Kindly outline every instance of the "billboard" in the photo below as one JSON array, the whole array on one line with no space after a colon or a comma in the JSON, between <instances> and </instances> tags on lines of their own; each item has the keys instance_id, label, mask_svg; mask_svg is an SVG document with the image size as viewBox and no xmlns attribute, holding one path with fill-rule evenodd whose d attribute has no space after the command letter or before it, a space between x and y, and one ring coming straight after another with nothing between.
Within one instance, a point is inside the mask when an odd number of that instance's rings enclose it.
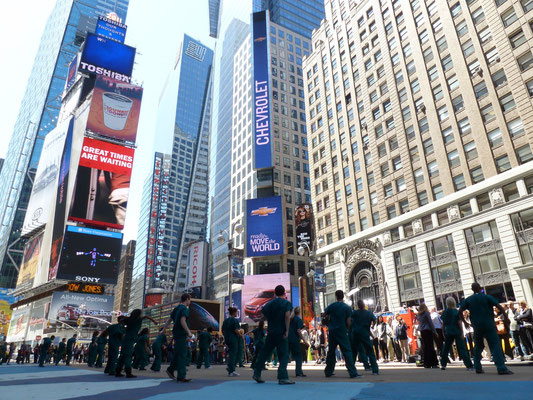
<instances>
[{"instance_id":1,"label":"billboard","mask_svg":"<svg viewBox=\"0 0 533 400\"><path fill-rule=\"evenodd\" d=\"M77 71L78 67L78 55L77 53L69 65L67 77L66 81L65 90L66 91L72 87L76 80Z\"/></svg>"},{"instance_id":2,"label":"billboard","mask_svg":"<svg viewBox=\"0 0 533 400\"><path fill-rule=\"evenodd\" d=\"M230 306L237 308L237 319L242 322L242 315L243 317L242 308L242 291L232 292L232 305ZM230 307L229 302L229 296L225 296L224 301L224 311L223 309L224 319L225 319L229 317L228 308Z\"/></svg>"},{"instance_id":3,"label":"billboard","mask_svg":"<svg viewBox=\"0 0 533 400\"><path fill-rule=\"evenodd\" d=\"M45 326L45 309L49 303L49 299L42 299L38 300L34 303L30 313L30 316L28 324L28 334L27 339L32 340L38 332L41 333Z\"/></svg>"},{"instance_id":4,"label":"billboard","mask_svg":"<svg viewBox=\"0 0 533 400\"><path fill-rule=\"evenodd\" d=\"M280 196L275 196L263 198L246 200L246 230L247 250L246 257L261 257L279 255L284 254L284 235L283 212L282 200Z\"/></svg>"},{"instance_id":5,"label":"billboard","mask_svg":"<svg viewBox=\"0 0 533 400\"><path fill-rule=\"evenodd\" d=\"M123 82L104 76L98 76L96 80L87 123L87 129L97 134L116 139L129 143L134 144L136 140L143 91L142 87Z\"/></svg>"},{"instance_id":6,"label":"billboard","mask_svg":"<svg viewBox=\"0 0 533 400\"><path fill-rule=\"evenodd\" d=\"M64 237L57 273L57 279L61 279L93 283L116 284L117 280L122 244L122 233L100 230L89 228L73 226L67 226Z\"/></svg>"},{"instance_id":7,"label":"billboard","mask_svg":"<svg viewBox=\"0 0 533 400\"><path fill-rule=\"evenodd\" d=\"M9 342L15 342L24 340L27 332L27 328L29 320L29 306L23 306L13 311L12 313L6 341Z\"/></svg>"},{"instance_id":8,"label":"billboard","mask_svg":"<svg viewBox=\"0 0 533 400\"><path fill-rule=\"evenodd\" d=\"M324 262L322 261L315 261L315 273L314 277L315 281L315 288L316 292L326 292L326 282L325 273Z\"/></svg>"},{"instance_id":9,"label":"billboard","mask_svg":"<svg viewBox=\"0 0 533 400\"><path fill-rule=\"evenodd\" d=\"M43 233L40 234L32 238L25 244L24 249L22 262L20 266L16 287L19 289L28 289L32 287L39 262L43 237Z\"/></svg>"},{"instance_id":10,"label":"billboard","mask_svg":"<svg viewBox=\"0 0 533 400\"><path fill-rule=\"evenodd\" d=\"M244 251L240 249L233 249L231 260L232 267L231 276L232 282L236 284L244 284L244 262L243 264L244 256Z\"/></svg>"},{"instance_id":11,"label":"billboard","mask_svg":"<svg viewBox=\"0 0 533 400\"><path fill-rule=\"evenodd\" d=\"M130 181L135 149L85 137L83 143L69 215L68 219L91 225L120 229L124 226L129 195Z\"/></svg>"},{"instance_id":12,"label":"billboard","mask_svg":"<svg viewBox=\"0 0 533 400\"><path fill-rule=\"evenodd\" d=\"M203 282L204 267L205 263L207 244L205 241L198 241L190 244L187 248L187 283L185 287L190 288L202 286Z\"/></svg>"},{"instance_id":13,"label":"billboard","mask_svg":"<svg viewBox=\"0 0 533 400\"><path fill-rule=\"evenodd\" d=\"M254 94L254 169L273 168L272 155L272 139L271 118L270 113L271 109L270 90L270 63L268 47L269 45L267 24L268 18L266 10L252 14L253 44L253 50L254 84L253 88Z\"/></svg>"},{"instance_id":14,"label":"billboard","mask_svg":"<svg viewBox=\"0 0 533 400\"><path fill-rule=\"evenodd\" d=\"M8 294L12 291L12 289L0 288L0 338L7 335L12 315L12 311L10 307L17 299L17 298Z\"/></svg>"},{"instance_id":15,"label":"billboard","mask_svg":"<svg viewBox=\"0 0 533 400\"><path fill-rule=\"evenodd\" d=\"M70 325L77 325L78 318L81 316L87 316L87 318L83 318L83 322L82 326L89 327L99 327L103 328L109 325L104 321L111 322L114 302L114 296L106 295L101 295L81 294L66 292L54 292L48 314L46 317L52 326L59 325L63 323Z\"/></svg>"},{"instance_id":16,"label":"billboard","mask_svg":"<svg viewBox=\"0 0 533 400\"><path fill-rule=\"evenodd\" d=\"M96 35L110 39L116 41L120 43L124 43L127 27L126 25L112 19L101 16L99 16L97 22L95 32Z\"/></svg>"},{"instance_id":17,"label":"billboard","mask_svg":"<svg viewBox=\"0 0 533 400\"><path fill-rule=\"evenodd\" d=\"M73 120L71 119L61 123L48 134L44 141L41 156L35 177L31 195L24 221L22 229L22 235L27 235L33 231L45 225L48 221L49 216L52 204L57 191L57 182L66 138L71 127L69 123Z\"/></svg>"},{"instance_id":18,"label":"billboard","mask_svg":"<svg viewBox=\"0 0 533 400\"><path fill-rule=\"evenodd\" d=\"M312 285L306 275L299 278L299 289L300 299L301 317L303 321L305 326L309 326L314 318L314 295Z\"/></svg>"},{"instance_id":19,"label":"billboard","mask_svg":"<svg viewBox=\"0 0 533 400\"><path fill-rule=\"evenodd\" d=\"M309 246L309 249L313 249L313 222L312 205L307 203L296 206L295 212L295 224L297 243L297 249L301 246L307 249L305 245Z\"/></svg>"},{"instance_id":20,"label":"billboard","mask_svg":"<svg viewBox=\"0 0 533 400\"><path fill-rule=\"evenodd\" d=\"M135 56L136 49L134 48L94 34L87 33L85 43L80 62L79 69L82 72L110 77L126 83L130 83Z\"/></svg>"},{"instance_id":21,"label":"billboard","mask_svg":"<svg viewBox=\"0 0 533 400\"><path fill-rule=\"evenodd\" d=\"M244 284L242 290L242 294L243 322L256 323L260 321L262 317L262 308L275 297L274 290L277 285L284 285L286 292L286 299L291 300L290 273L279 273L276 274L248 275L244 277Z\"/></svg>"}]
</instances>

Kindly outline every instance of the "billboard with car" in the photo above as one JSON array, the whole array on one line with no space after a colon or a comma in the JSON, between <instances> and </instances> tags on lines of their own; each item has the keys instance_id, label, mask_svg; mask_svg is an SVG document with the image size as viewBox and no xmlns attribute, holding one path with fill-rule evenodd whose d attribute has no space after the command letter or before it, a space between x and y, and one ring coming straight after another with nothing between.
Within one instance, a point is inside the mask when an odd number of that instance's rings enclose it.
<instances>
[{"instance_id":1,"label":"billboard with car","mask_svg":"<svg viewBox=\"0 0 533 400\"><path fill-rule=\"evenodd\" d=\"M89 327L104 327L108 326L107 322L111 322L114 302L114 296L106 295L100 295L82 294L67 292L54 292L48 313L45 317L49 321L51 326L61 325L62 323L70 325L77 325L79 317L82 317L82 326Z\"/></svg>"},{"instance_id":2,"label":"billboard with car","mask_svg":"<svg viewBox=\"0 0 533 400\"><path fill-rule=\"evenodd\" d=\"M286 299L291 300L291 296L290 273L279 273L276 274L248 275L244 277L244 284L242 290L242 305L243 309L242 322L257 323L261 320L263 307L269 302L275 298L274 290L277 285L284 285L286 292Z\"/></svg>"}]
</instances>

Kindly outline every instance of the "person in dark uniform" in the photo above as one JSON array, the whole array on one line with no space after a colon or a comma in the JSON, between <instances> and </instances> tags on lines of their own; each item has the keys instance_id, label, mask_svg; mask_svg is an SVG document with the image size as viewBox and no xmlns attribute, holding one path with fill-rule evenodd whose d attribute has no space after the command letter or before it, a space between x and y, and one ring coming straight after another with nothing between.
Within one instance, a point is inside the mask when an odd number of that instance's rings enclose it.
<instances>
[{"instance_id":1,"label":"person in dark uniform","mask_svg":"<svg viewBox=\"0 0 533 400\"><path fill-rule=\"evenodd\" d=\"M127 378L135 378L136 376L131 373L132 369L132 364L133 348L138 336L138 333L141 328L143 319L149 319L155 325L157 324L150 316L141 316L143 312L139 309L136 309L131 312L130 316L125 319L125 332L122 341L120 354L117 365L115 376L120 377L125 376L121 373L123 367Z\"/></svg>"},{"instance_id":2,"label":"person in dark uniform","mask_svg":"<svg viewBox=\"0 0 533 400\"><path fill-rule=\"evenodd\" d=\"M98 352L97 347L97 340L99 333L99 331L94 331L91 339L91 343L89 344L88 355L88 365L89 367L93 367L95 363Z\"/></svg>"},{"instance_id":3,"label":"person in dark uniform","mask_svg":"<svg viewBox=\"0 0 533 400\"><path fill-rule=\"evenodd\" d=\"M459 324L459 312L456 307L456 300L452 297L448 297L446 300L446 308L441 317L443 325L443 335L445 339L443 349L441 353L441 369L445 370L447 365L449 352L455 340L455 342L459 355L468 370L473 370L473 365L465 345L462 327Z\"/></svg>"},{"instance_id":4,"label":"person in dark uniform","mask_svg":"<svg viewBox=\"0 0 533 400\"><path fill-rule=\"evenodd\" d=\"M7 343L4 341L0 341L0 364L1 366L4 361L4 359L7 354Z\"/></svg>"},{"instance_id":5,"label":"person in dark uniform","mask_svg":"<svg viewBox=\"0 0 533 400\"><path fill-rule=\"evenodd\" d=\"M156 338L152 344L152 351L154 355L154 360L152 365L150 369L155 372L159 372L161 370L162 354L162 347L167 344L167 336L162 331Z\"/></svg>"},{"instance_id":6,"label":"person in dark uniform","mask_svg":"<svg viewBox=\"0 0 533 400\"><path fill-rule=\"evenodd\" d=\"M105 350L107 342L107 338L101 334L97 337L96 344L97 342L97 352L95 366L97 368L101 368L103 365L103 363L105 355Z\"/></svg>"},{"instance_id":7,"label":"person in dark uniform","mask_svg":"<svg viewBox=\"0 0 533 400\"><path fill-rule=\"evenodd\" d=\"M377 320L374 314L370 311L365 309L364 300L360 299L357 302L357 309L352 312L352 319L353 347L356 348L360 356L360 358L367 359L374 375L380 374L376 359L376 355L374 351L372 339L370 337L370 330L371 324Z\"/></svg>"},{"instance_id":8,"label":"person in dark uniform","mask_svg":"<svg viewBox=\"0 0 533 400\"><path fill-rule=\"evenodd\" d=\"M66 345L66 338L63 338L59 343L54 355L55 366L56 365L57 366L61 360L62 360L65 353Z\"/></svg>"},{"instance_id":9,"label":"person in dark uniform","mask_svg":"<svg viewBox=\"0 0 533 400\"><path fill-rule=\"evenodd\" d=\"M337 301L329 305L325 310L325 314L329 316L328 331L328 337L329 341L328 350L326 358L326 367L324 371L326 377L332 376L334 372L336 360L335 352L338 345L344 357L346 368L348 369L351 379L360 376L356 370L348 334L351 324L351 317L352 311L350 307L343 302L344 294L342 290L337 290L335 294Z\"/></svg>"},{"instance_id":10,"label":"person in dark uniform","mask_svg":"<svg viewBox=\"0 0 533 400\"><path fill-rule=\"evenodd\" d=\"M258 358L258 356L265 343L266 330L264 328L264 322L262 319L259 323L258 327L253 330L252 331L254 341L255 349L254 354L252 359L251 368L254 369Z\"/></svg>"},{"instance_id":11,"label":"person in dark uniform","mask_svg":"<svg viewBox=\"0 0 533 400\"><path fill-rule=\"evenodd\" d=\"M49 350L55 337L53 334L50 338L47 337L43 339L43 343L42 343L39 361L39 367L44 367L44 364L48 354L48 350Z\"/></svg>"},{"instance_id":12,"label":"person in dark uniform","mask_svg":"<svg viewBox=\"0 0 533 400\"><path fill-rule=\"evenodd\" d=\"M40 347L38 343L34 346L33 350L34 362L34 364L37 364L39 359L40 351Z\"/></svg>"},{"instance_id":13,"label":"person in dark uniform","mask_svg":"<svg viewBox=\"0 0 533 400\"><path fill-rule=\"evenodd\" d=\"M296 365L295 372L297 377L306 377L302 370L303 359L301 350L300 341L303 341L302 330L304 327L303 321L300 317L300 307L295 307L292 314L290 322L288 339L288 343L289 349L291 356L294 360Z\"/></svg>"},{"instance_id":14,"label":"person in dark uniform","mask_svg":"<svg viewBox=\"0 0 533 400\"><path fill-rule=\"evenodd\" d=\"M240 335L240 324L236 317L237 315L237 308L233 307L229 307L228 310L229 317L224 320L222 326L222 331L226 345L228 346L227 367L228 376L234 377L240 375L235 371L236 367L239 343L242 339Z\"/></svg>"},{"instance_id":15,"label":"person in dark uniform","mask_svg":"<svg viewBox=\"0 0 533 400\"><path fill-rule=\"evenodd\" d=\"M70 365L70 362L72 358L73 348L76 342L77 338L77 334L75 334L67 341L66 348L66 364L67 366Z\"/></svg>"},{"instance_id":16,"label":"person in dark uniform","mask_svg":"<svg viewBox=\"0 0 533 400\"><path fill-rule=\"evenodd\" d=\"M279 364L277 376L280 385L293 384L295 383L289 380L287 369L289 355L288 346L288 338L292 306L290 302L285 299L285 289L281 284L275 287L275 298L265 305L262 310L263 316L268 321L268 333L266 337L265 344L262 349L254 369L253 379L258 383L262 383L266 382L261 378L262 371L265 367L266 360L271 356L273 350L277 349Z\"/></svg>"},{"instance_id":17,"label":"person in dark uniform","mask_svg":"<svg viewBox=\"0 0 533 400\"><path fill-rule=\"evenodd\" d=\"M212 328L209 327L198 334L198 347L197 364L197 368L200 369L203 362L206 369L210 369L210 363L209 348L212 341L213 340L212 335Z\"/></svg>"},{"instance_id":18,"label":"person in dark uniform","mask_svg":"<svg viewBox=\"0 0 533 400\"><path fill-rule=\"evenodd\" d=\"M470 310L470 318L474 331L474 367L477 373L484 373L481 363L481 355L484 348L484 338L487 342L499 375L505 375L514 374L505 366L505 359L494 321L494 306L498 309L503 316L505 325L509 326L510 322L503 308L494 297L482 293L482 289L478 282L474 282L471 287L474 294L465 299L459 310L459 316L463 319L463 310Z\"/></svg>"},{"instance_id":19,"label":"person in dark uniform","mask_svg":"<svg viewBox=\"0 0 533 400\"><path fill-rule=\"evenodd\" d=\"M189 327L189 307L191 300L190 294L183 293L181 297L181 301L179 305L175 307L165 325L160 332L164 332L171 322L173 322L173 330L174 352L172 361L166 371L169 377L183 383L190 382L191 379L186 378L187 351L188 351L187 339L193 336ZM177 379L174 375L174 371L177 371Z\"/></svg>"},{"instance_id":20,"label":"person in dark uniform","mask_svg":"<svg viewBox=\"0 0 533 400\"><path fill-rule=\"evenodd\" d=\"M102 334L103 337L108 336L108 356L106 366L104 373L111 375L116 375L116 369L119 352L119 348L123 337L126 318L125 316L119 316L117 319L117 323L109 326Z\"/></svg>"},{"instance_id":21,"label":"person in dark uniform","mask_svg":"<svg viewBox=\"0 0 533 400\"><path fill-rule=\"evenodd\" d=\"M132 366L137 369L142 370L146 370L146 366L148 365L149 361L150 348L148 335L149 335L149 328L143 328L140 333L137 340L135 346L135 360Z\"/></svg>"}]
</instances>

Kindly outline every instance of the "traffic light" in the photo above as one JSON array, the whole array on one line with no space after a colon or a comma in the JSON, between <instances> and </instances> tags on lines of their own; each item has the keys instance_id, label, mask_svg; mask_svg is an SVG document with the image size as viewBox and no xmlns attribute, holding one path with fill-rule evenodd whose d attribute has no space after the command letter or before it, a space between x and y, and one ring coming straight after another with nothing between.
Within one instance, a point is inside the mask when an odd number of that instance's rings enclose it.
<instances>
[{"instance_id":1,"label":"traffic light","mask_svg":"<svg viewBox=\"0 0 533 400\"><path fill-rule=\"evenodd\" d=\"M80 318L82 317L78 318L77 323L78 326L81 326L82 322L82 318Z\"/></svg>"}]
</instances>

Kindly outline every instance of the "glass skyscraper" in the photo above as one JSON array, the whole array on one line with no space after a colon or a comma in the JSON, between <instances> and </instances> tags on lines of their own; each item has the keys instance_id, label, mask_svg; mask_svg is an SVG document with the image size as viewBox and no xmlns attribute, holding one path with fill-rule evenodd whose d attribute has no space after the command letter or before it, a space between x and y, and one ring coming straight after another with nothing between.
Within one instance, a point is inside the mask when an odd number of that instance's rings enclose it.
<instances>
[{"instance_id":1,"label":"glass skyscraper","mask_svg":"<svg viewBox=\"0 0 533 400\"><path fill-rule=\"evenodd\" d=\"M55 127L61 106L61 99L69 64L79 50L87 31L94 31L97 16L114 12L124 21L126 17L129 0L116 0L111 2L103 0L58 0L47 22L28 82L10 142L4 165L0 175L0 184L3 189L0 194L0 287L14 287L23 253L24 241L19 236L31 192L33 180L39 161L45 136Z\"/></svg>"}]
</instances>

